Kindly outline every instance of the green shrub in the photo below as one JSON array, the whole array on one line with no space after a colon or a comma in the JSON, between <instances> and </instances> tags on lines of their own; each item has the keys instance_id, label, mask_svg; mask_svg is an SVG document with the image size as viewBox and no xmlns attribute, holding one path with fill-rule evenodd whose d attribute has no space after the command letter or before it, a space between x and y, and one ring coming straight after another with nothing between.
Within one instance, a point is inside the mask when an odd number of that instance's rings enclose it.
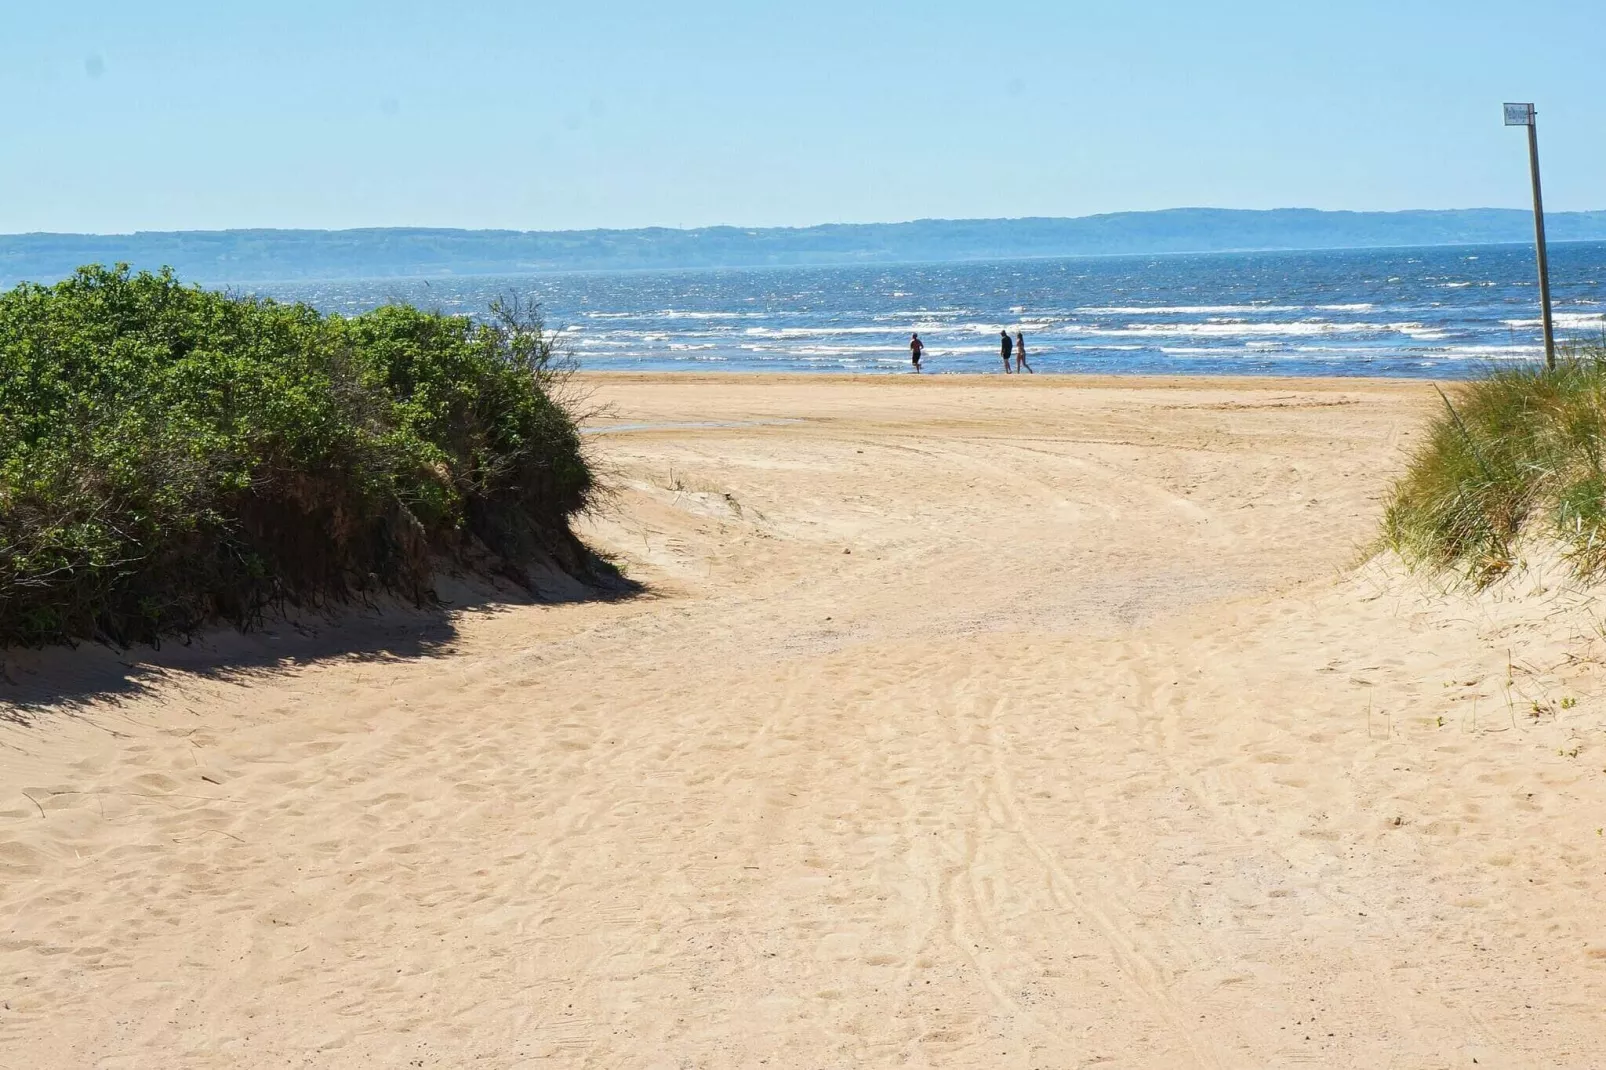
<instances>
[{"instance_id":1,"label":"green shrub","mask_svg":"<svg viewBox=\"0 0 1606 1070\"><path fill-rule=\"evenodd\" d=\"M1576 348L1549 370L1537 365L1495 369L1483 378L1460 385L1443 397L1443 408L1394 490L1384 521L1384 541L1413 563L1462 570L1474 583L1485 584L1511 568L1518 539L1528 533L1558 539L1579 576L1591 577L1606 567L1606 487L1602 466L1606 435L1606 347Z\"/></svg>"},{"instance_id":2,"label":"green shrub","mask_svg":"<svg viewBox=\"0 0 1606 1070\"><path fill-rule=\"evenodd\" d=\"M545 556L576 572L589 566L567 523L594 490L575 421L552 393L565 368L535 314L499 303L486 323L393 305L356 317L323 316L311 309L181 286L172 276L89 267L51 288L25 284L0 295L0 646L91 639L148 641L219 619L247 627L279 603L312 604L383 588L424 600L438 557L487 548L500 564L524 565Z\"/></svg>"}]
</instances>

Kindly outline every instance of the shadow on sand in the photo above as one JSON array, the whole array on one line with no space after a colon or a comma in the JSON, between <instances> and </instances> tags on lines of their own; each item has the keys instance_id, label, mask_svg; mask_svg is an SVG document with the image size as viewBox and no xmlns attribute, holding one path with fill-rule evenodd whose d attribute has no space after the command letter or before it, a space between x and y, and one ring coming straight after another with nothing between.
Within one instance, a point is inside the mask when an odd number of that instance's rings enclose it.
<instances>
[{"instance_id":1,"label":"shadow on sand","mask_svg":"<svg viewBox=\"0 0 1606 1070\"><path fill-rule=\"evenodd\" d=\"M523 606L623 601L649 594L647 586L613 575L601 584L583 584L565 575L554 575L549 583L537 579L534 592L504 580L457 576L437 577L435 603L421 606L389 597L313 610L296 610L268 618L261 627L246 632L224 627L154 645L121 649L90 643L39 650L0 650L0 722L33 725L46 713L72 712L94 702L115 702L148 694L156 684L178 676L232 682L275 676L293 668L335 659L367 662L429 658L449 654L459 633L457 621L464 614L495 614Z\"/></svg>"}]
</instances>

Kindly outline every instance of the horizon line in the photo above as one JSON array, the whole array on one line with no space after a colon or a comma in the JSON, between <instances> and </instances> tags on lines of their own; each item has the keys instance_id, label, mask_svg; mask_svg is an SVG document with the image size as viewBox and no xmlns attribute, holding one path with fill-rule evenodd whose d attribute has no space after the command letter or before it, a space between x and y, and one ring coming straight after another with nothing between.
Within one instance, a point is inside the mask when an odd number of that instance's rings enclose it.
<instances>
[{"instance_id":1,"label":"horizon line","mask_svg":"<svg viewBox=\"0 0 1606 1070\"><path fill-rule=\"evenodd\" d=\"M845 222L832 221L793 225L752 225L723 223L688 226L661 225L536 228L439 226L423 224L391 224L347 227L245 226L198 228L140 229L125 231L71 231L41 230L0 232L0 238L55 237L112 238L148 235L190 235L256 233L305 234L349 234L388 231L418 231L473 234L573 234L657 231L679 233L719 230L754 232L805 231L825 228L896 227L932 223L1003 223L1070 222L1129 216L1198 212L1262 215L1285 213L1306 213L1335 216L1374 216L1437 215L1483 212L1531 213L1529 208L1481 206L1454 208L1361 209L1327 209L1293 206L1260 209L1201 206L1177 206L1168 208L1126 210L1065 216L1044 215L952 217L920 217L902 220ZM1606 214L1606 208L1547 210L1546 216Z\"/></svg>"}]
</instances>

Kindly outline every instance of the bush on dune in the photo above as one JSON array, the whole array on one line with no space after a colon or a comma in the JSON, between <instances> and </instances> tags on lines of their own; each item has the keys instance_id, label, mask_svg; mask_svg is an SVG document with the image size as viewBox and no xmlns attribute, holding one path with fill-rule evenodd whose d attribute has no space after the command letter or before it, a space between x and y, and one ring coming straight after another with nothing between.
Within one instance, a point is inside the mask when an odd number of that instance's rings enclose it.
<instances>
[{"instance_id":1,"label":"bush on dune","mask_svg":"<svg viewBox=\"0 0 1606 1070\"><path fill-rule=\"evenodd\" d=\"M1577 574L1592 578L1606 568L1606 475L1602 466L1606 445L1606 346L1578 348L1550 368L1523 366L1493 370L1487 377L1460 385L1443 397L1444 406L1393 492L1384 523L1384 541L1412 563L1461 570L1476 584L1487 584L1512 567L1518 542L1526 535L1558 540Z\"/></svg>"},{"instance_id":2,"label":"bush on dune","mask_svg":"<svg viewBox=\"0 0 1606 1070\"><path fill-rule=\"evenodd\" d=\"M92 267L51 288L27 284L0 295L0 646L92 639L147 641L220 619L248 627L271 606L315 604L383 588L424 600L438 557L468 553L516 567L549 558L578 575L595 563L569 532L568 518L586 505L594 488L575 421L553 393L565 369L536 316L514 305L497 305L487 323L394 305L352 318L182 286L167 272L157 275Z\"/></svg>"}]
</instances>

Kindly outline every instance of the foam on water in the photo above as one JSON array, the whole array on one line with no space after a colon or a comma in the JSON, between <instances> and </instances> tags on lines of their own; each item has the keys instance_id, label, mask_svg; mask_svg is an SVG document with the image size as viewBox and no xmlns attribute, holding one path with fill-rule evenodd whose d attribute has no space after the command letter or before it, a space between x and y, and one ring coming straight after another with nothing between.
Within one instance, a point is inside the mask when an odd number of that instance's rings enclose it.
<instances>
[{"instance_id":1,"label":"foam on water","mask_svg":"<svg viewBox=\"0 0 1606 1070\"><path fill-rule=\"evenodd\" d=\"M1080 307L1073 311L1080 314L1090 316L1169 315L1230 315L1256 313L1286 313L1308 311L1306 306L1261 304L1263 305L1209 305Z\"/></svg>"},{"instance_id":2,"label":"foam on water","mask_svg":"<svg viewBox=\"0 0 1606 1070\"><path fill-rule=\"evenodd\" d=\"M512 293L541 302L548 323L591 369L639 370L708 367L732 370L883 372L908 369L908 332L921 333L930 371L996 371L999 330L1025 331L1030 362L1038 371L1435 376L1469 375L1485 362L1532 359L1541 353L1531 248L1516 246L1062 259L894 266L643 272L285 284L262 289L263 294L351 314L398 298L453 313L479 313L497 296ZM1557 330L1565 337L1596 339L1602 336L1606 243L1559 243L1551 249Z\"/></svg>"},{"instance_id":3,"label":"foam on water","mask_svg":"<svg viewBox=\"0 0 1606 1070\"><path fill-rule=\"evenodd\" d=\"M1606 327L1606 317L1599 313L1576 313L1554 312L1552 316L1554 327L1559 330L1590 328L1598 331ZM1527 329L1540 327L1543 323L1539 317L1529 319L1513 319L1502 321L1509 327Z\"/></svg>"}]
</instances>

